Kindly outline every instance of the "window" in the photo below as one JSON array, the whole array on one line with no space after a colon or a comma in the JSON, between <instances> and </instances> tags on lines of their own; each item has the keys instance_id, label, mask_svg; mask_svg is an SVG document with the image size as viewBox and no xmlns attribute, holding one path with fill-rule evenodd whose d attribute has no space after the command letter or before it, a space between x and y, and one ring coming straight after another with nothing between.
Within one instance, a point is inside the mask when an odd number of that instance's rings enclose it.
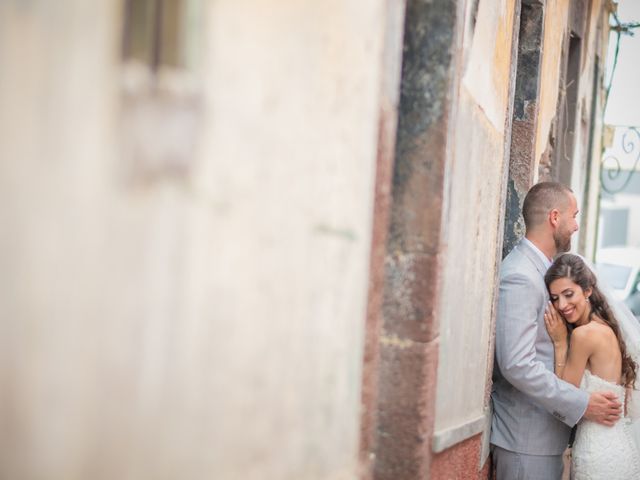
<instances>
[{"instance_id":1,"label":"window","mask_svg":"<svg viewBox=\"0 0 640 480\"><path fill-rule=\"evenodd\" d=\"M604 283L614 289L623 290L627 285L631 271L631 267L616 265L606 263L596 264L596 266L598 273L602 278Z\"/></svg>"},{"instance_id":2,"label":"window","mask_svg":"<svg viewBox=\"0 0 640 480\"><path fill-rule=\"evenodd\" d=\"M161 66L179 69L195 68L194 61L198 43L195 38L199 32L198 24L199 2L192 0L126 0L125 8L123 54L126 61L135 61L145 64L156 72Z\"/></svg>"},{"instance_id":3,"label":"window","mask_svg":"<svg viewBox=\"0 0 640 480\"><path fill-rule=\"evenodd\" d=\"M599 227L600 243L600 248L615 246L621 246L626 245L629 235L629 218L630 210L626 208L610 208L602 207Z\"/></svg>"},{"instance_id":4,"label":"window","mask_svg":"<svg viewBox=\"0 0 640 480\"><path fill-rule=\"evenodd\" d=\"M122 46L123 64L123 113L122 129L125 163L131 180L146 180L161 175L180 175L188 172L192 163L199 121L199 49L201 33L202 0L125 0L124 10Z\"/></svg>"}]
</instances>

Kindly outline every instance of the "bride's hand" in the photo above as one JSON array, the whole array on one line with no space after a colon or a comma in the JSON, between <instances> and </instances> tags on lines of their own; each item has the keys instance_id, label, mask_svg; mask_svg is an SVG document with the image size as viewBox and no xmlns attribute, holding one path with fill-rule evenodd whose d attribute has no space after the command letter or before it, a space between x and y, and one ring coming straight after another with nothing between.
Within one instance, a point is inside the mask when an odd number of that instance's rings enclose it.
<instances>
[{"instance_id":1,"label":"bride's hand","mask_svg":"<svg viewBox=\"0 0 640 480\"><path fill-rule=\"evenodd\" d=\"M551 302L549 302L545 311L544 318L546 328L554 344L561 344L567 342L567 335L568 333L566 324L564 320L560 315Z\"/></svg>"}]
</instances>

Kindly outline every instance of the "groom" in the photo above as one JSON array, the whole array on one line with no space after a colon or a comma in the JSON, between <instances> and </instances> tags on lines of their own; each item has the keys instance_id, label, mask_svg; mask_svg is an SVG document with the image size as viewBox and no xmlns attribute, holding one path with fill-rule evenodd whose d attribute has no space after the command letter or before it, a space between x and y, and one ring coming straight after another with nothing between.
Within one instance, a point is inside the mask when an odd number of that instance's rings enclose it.
<instances>
[{"instance_id":1,"label":"groom","mask_svg":"<svg viewBox=\"0 0 640 480\"><path fill-rule=\"evenodd\" d=\"M571 235L578 230L576 218L578 212L576 200L570 188L555 182L543 182L533 186L524 198L523 213L526 230L525 236L503 261L500 272L500 282L496 323L496 348L491 398L493 405L491 440L492 454L498 480L527 479L561 480L563 468L562 455L567 446L571 429L582 417L609 426L613 425L619 418L622 406L612 392L587 393L557 378L554 373L554 347L546 331L543 315L549 299L544 280L544 274L555 256L571 249Z\"/></svg>"}]
</instances>

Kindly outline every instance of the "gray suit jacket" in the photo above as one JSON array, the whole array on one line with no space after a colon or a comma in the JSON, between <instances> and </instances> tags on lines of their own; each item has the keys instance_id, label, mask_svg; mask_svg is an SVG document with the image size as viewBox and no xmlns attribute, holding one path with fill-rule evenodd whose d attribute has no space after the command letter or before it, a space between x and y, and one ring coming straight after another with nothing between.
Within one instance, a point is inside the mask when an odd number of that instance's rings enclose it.
<instances>
[{"instance_id":1,"label":"gray suit jacket","mask_svg":"<svg viewBox=\"0 0 640 480\"><path fill-rule=\"evenodd\" d=\"M544 282L545 264L532 247L524 242L520 242L503 261L500 272L500 283L496 324L496 351L493 374L492 399L493 409L491 443L510 451L534 455L557 455L562 453L566 447L572 426L576 424L585 412L589 397L587 393L557 378L554 373L554 349L545 327L543 314L548 301L548 294Z\"/></svg>"}]
</instances>

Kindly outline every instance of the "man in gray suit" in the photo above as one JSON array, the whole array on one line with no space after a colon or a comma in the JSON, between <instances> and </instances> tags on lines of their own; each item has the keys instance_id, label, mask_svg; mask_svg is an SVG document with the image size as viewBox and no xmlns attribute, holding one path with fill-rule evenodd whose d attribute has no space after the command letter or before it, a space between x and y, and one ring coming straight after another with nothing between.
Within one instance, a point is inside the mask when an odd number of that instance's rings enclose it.
<instances>
[{"instance_id":1,"label":"man in gray suit","mask_svg":"<svg viewBox=\"0 0 640 480\"><path fill-rule=\"evenodd\" d=\"M523 212L526 229L525 236L503 261L500 272L500 283L496 324L496 349L491 397L493 405L491 440L493 458L498 480L540 479L545 480L561 479L563 468L562 455L567 446L571 429L582 417L610 426L618 420L622 407L612 392L587 393L557 378L554 373L554 347L546 330L543 315L549 299L543 276L555 255L570 250L572 234L579 229L575 218L578 212L576 200L570 188L555 182L544 182L533 186L525 197Z\"/></svg>"}]
</instances>

